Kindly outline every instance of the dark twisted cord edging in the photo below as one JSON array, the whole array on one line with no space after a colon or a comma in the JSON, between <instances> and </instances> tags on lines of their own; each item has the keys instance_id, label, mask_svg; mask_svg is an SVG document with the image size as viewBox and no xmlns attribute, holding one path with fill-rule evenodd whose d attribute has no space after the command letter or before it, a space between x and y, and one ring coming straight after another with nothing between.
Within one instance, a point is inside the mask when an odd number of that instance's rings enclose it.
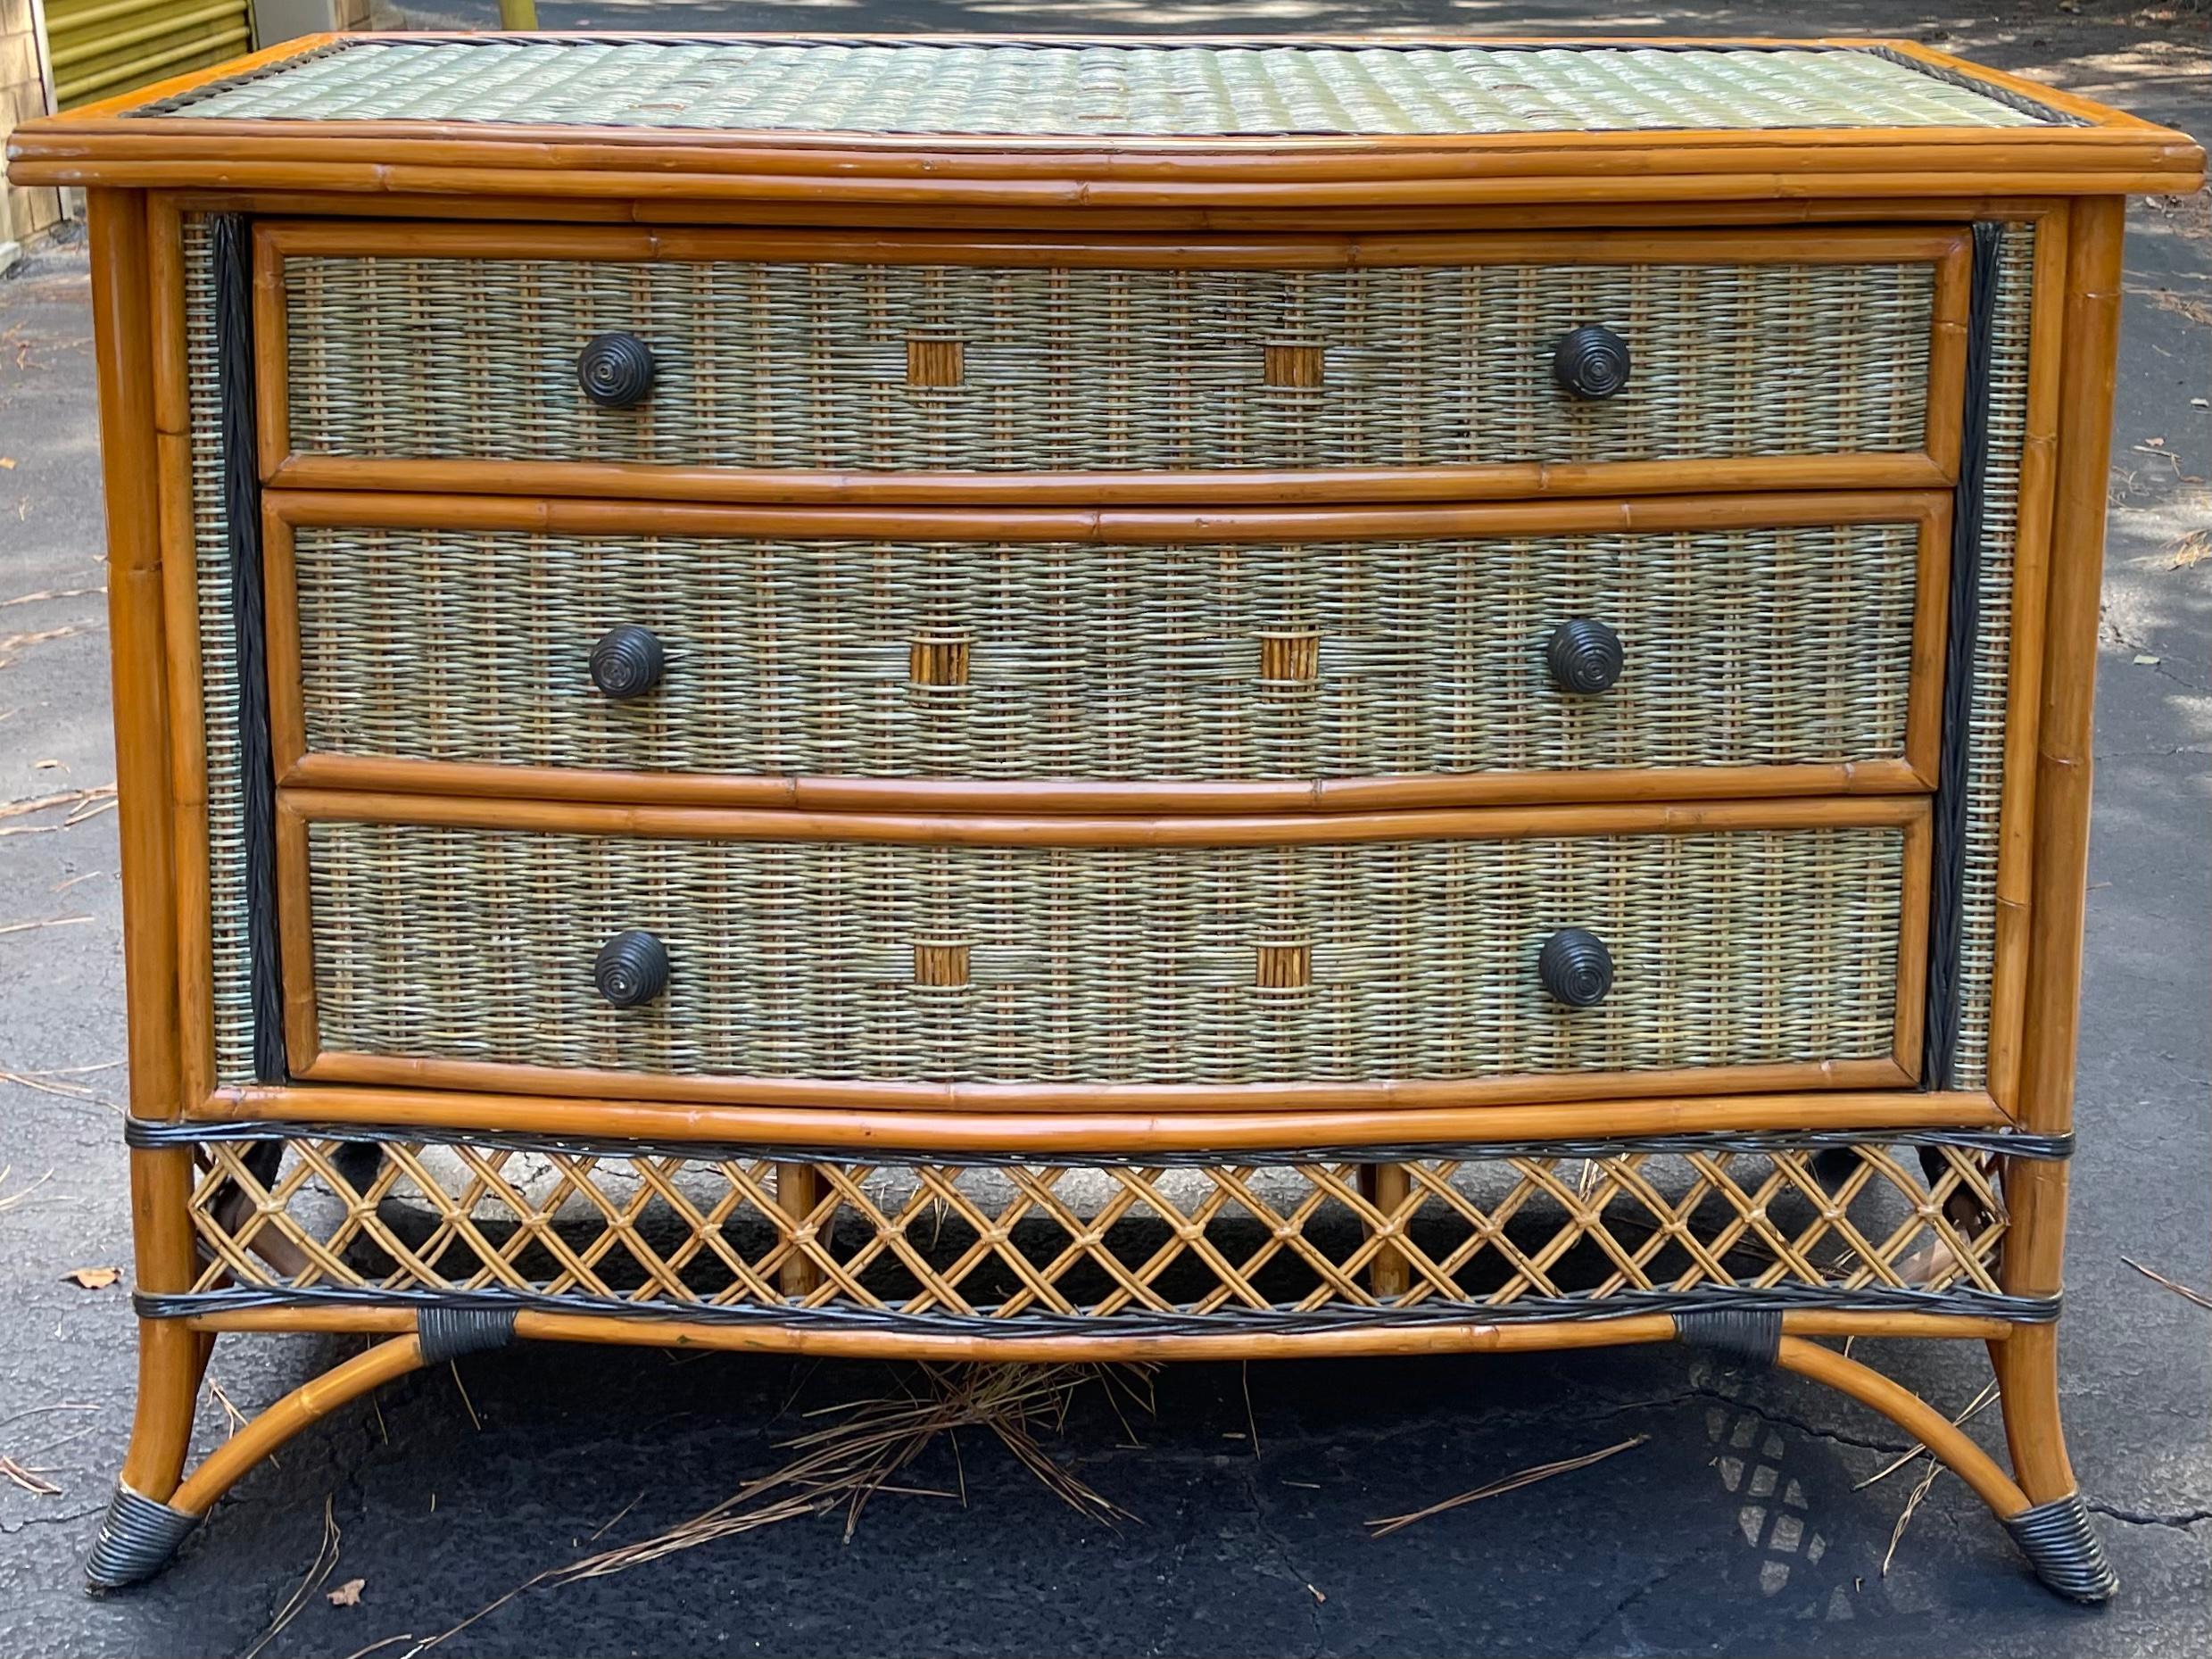
<instances>
[{"instance_id":1,"label":"dark twisted cord edging","mask_svg":"<svg viewBox=\"0 0 2212 1659\"><path fill-rule=\"evenodd\" d=\"M660 1323L696 1323L789 1330L964 1335L990 1339L1096 1337L1201 1337L1232 1332L1301 1335L1362 1329L1599 1322L1658 1314L1682 1316L1719 1310L1778 1315L1791 1311L1891 1314L1901 1312L1994 1318L2012 1323L2047 1323L2059 1318L2060 1298L2014 1296L1975 1290L1845 1290L1825 1286L1708 1287L1687 1290L1634 1290L1593 1298L1528 1297L1504 1304L1427 1299L1416 1303L1223 1309L1201 1314L1180 1308L1108 1315L911 1313L890 1307L784 1303L641 1303L625 1298L526 1290L441 1292L329 1286L297 1289L272 1286L173 1293L137 1292L132 1299L138 1316L151 1320L286 1307L440 1308L612 1315Z\"/></svg>"},{"instance_id":2,"label":"dark twisted cord edging","mask_svg":"<svg viewBox=\"0 0 2212 1659\"><path fill-rule=\"evenodd\" d=\"M527 1152L581 1157L676 1157L696 1162L806 1162L855 1167L918 1165L938 1167L1244 1167L1352 1162L1476 1161L1539 1157L1600 1159L1631 1153L1683 1156L1718 1152L1768 1153L1866 1145L1960 1149L2010 1157L2050 1162L2071 1157L2075 1137L2002 1130L1926 1128L1739 1132L1724 1131L1491 1142L1410 1143L1222 1150L1028 1152L983 1149L940 1150L871 1147L864 1150L649 1137L566 1136L522 1131L253 1120L219 1122L133 1120L125 1121L125 1144L142 1149L189 1147L209 1142L275 1140L481 1146Z\"/></svg>"},{"instance_id":3,"label":"dark twisted cord edging","mask_svg":"<svg viewBox=\"0 0 2212 1659\"><path fill-rule=\"evenodd\" d=\"M287 1077L275 867L276 795L269 720L252 303L252 232L244 215L222 214L211 219L222 477L237 692L237 725L253 1068L258 1082L284 1082Z\"/></svg>"},{"instance_id":4,"label":"dark twisted cord edging","mask_svg":"<svg viewBox=\"0 0 2212 1659\"><path fill-rule=\"evenodd\" d=\"M2002 226L1982 220L1973 225L1971 282L1958 481L1954 491L1945 649L1942 751L1935 793L1922 1079L1923 1089L1940 1091L1950 1087L1954 1074L1960 1014L1959 967L1962 935L1969 760L1971 751L1988 446L1988 412Z\"/></svg>"}]
</instances>

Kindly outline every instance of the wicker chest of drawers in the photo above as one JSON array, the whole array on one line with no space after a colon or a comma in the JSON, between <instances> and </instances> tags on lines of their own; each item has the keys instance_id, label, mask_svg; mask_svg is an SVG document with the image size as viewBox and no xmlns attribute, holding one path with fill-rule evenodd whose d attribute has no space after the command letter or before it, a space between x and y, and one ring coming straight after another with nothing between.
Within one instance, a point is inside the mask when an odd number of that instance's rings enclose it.
<instances>
[{"instance_id":1,"label":"wicker chest of drawers","mask_svg":"<svg viewBox=\"0 0 2212 1659\"><path fill-rule=\"evenodd\" d=\"M2054 1404L2096 610L2124 195L2195 187L2202 156L2177 134L1912 46L1869 43L1186 42L410 36L304 42L17 133L15 178L90 187L106 460L128 953L141 1394L137 1433L90 1576L108 1587L153 1573L240 1472L317 1412L426 1362L526 1337L1017 1361L1702 1343L1828 1382L1895 1418L1986 1497L2048 1583L2084 1600L2114 1588L2068 1469ZM289 1329L381 1338L184 1472L208 1344ZM2012 1467L1834 1343L1860 1333L1988 1341Z\"/></svg>"}]
</instances>

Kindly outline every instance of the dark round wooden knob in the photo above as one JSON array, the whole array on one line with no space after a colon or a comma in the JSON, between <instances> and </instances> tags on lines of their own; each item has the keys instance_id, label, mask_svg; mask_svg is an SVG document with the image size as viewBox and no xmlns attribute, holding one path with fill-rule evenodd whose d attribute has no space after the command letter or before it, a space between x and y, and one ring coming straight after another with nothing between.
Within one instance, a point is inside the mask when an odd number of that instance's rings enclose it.
<instances>
[{"instance_id":1,"label":"dark round wooden knob","mask_svg":"<svg viewBox=\"0 0 2212 1659\"><path fill-rule=\"evenodd\" d=\"M1592 324L1576 328L1562 338L1554 351L1553 375L1562 388L1576 398L1601 401L1617 394L1628 382L1631 366L1628 347L1620 336L1603 326Z\"/></svg>"},{"instance_id":2,"label":"dark round wooden knob","mask_svg":"<svg viewBox=\"0 0 2212 1659\"><path fill-rule=\"evenodd\" d=\"M1538 974L1545 989L1553 998L1570 1008L1587 1008L1601 1003L1612 987L1614 970L1612 959L1603 942L1595 934L1581 928L1566 928L1554 933L1545 941L1538 958Z\"/></svg>"},{"instance_id":3,"label":"dark round wooden knob","mask_svg":"<svg viewBox=\"0 0 2212 1659\"><path fill-rule=\"evenodd\" d=\"M669 960L665 947L653 933L642 930L628 930L613 936L601 948L593 966L593 982L601 995L615 1008L631 1008L653 1000L666 990L669 975Z\"/></svg>"},{"instance_id":4,"label":"dark round wooden knob","mask_svg":"<svg viewBox=\"0 0 2212 1659\"><path fill-rule=\"evenodd\" d=\"M595 685L609 697L620 701L640 698L653 691L661 680L666 664L665 651L654 632L641 626L624 623L609 631L594 644L589 658L589 672Z\"/></svg>"},{"instance_id":5,"label":"dark round wooden knob","mask_svg":"<svg viewBox=\"0 0 2212 1659\"><path fill-rule=\"evenodd\" d=\"M643 401L651 390L656 363L650 348L634 335L618 332L598 336L584 345L577 359L577 377L583 391L593 402L606 408L628 408Z\"/></svg>"},{"instance_id":6,"label":"dark round wooden knob","mask_svg":"<svg viewBox=\"0 0 2212 1659\"><path fill-rule=\"evenodd\" d=\"M1595 695L1611 689L1619 679L1624 666L1624 651L1619 636L1607 626L1593 619L1577 618L1562 622L1554 629L1545 647L1545 662L1552 678L1561 691L1578 695Z\"/></svg>"}]
</instances>

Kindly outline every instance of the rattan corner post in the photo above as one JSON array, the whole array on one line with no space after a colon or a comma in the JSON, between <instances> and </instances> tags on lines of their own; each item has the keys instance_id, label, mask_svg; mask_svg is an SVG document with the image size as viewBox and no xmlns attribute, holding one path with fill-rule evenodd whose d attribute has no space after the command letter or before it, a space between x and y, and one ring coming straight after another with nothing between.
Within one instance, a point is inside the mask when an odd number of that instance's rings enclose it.
<instances>
[{"instance_id":1,"label":"rattan corner post","mask_svg":"<svg viewBox=\"0 0 2212 1659\"><path fill-rule=\"evenodd\" d=\"M16 131L14 178L88 187L110 538L141 1366L135 1434L88 1576L111 1588L157 1573L226 1489L301 1426L416 1366L522 1340L1015 1361L1508 1351L1679 1341L1828 1384L1924 1440L1990 1505L2046 1584L2084 1601L2115 1590L2064 1450L2057 1344L2089 794L2089 735L2125 195L2196 188L2203 157L2180 135L1913 46L1882 42L1138 41L423 36L314 39ZM210 1346L280 1330L378 1337L186 1470ZM2001 1387L2010 1467L1838 1344L1868 1334L1985 1341Z\"/></svg>"}]
</instances>

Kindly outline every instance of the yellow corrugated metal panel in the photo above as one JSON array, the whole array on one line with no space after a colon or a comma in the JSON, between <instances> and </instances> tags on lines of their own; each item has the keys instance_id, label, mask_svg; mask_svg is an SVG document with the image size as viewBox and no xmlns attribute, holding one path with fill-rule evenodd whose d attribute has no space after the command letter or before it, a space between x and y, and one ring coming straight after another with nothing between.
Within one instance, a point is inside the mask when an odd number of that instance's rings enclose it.
<instances>
[{"instance_id":1,"label":"yellow corrugated metal panel","mask_svg":"<svg viewBox=\"0 0 2212 1659\"><path fill-rule=\"evenodd\" d=\"M252 49L251 0L46 0L47 35L57 104L65 109L196 68L215 64Z\"/></svg>"}]
</instances>

